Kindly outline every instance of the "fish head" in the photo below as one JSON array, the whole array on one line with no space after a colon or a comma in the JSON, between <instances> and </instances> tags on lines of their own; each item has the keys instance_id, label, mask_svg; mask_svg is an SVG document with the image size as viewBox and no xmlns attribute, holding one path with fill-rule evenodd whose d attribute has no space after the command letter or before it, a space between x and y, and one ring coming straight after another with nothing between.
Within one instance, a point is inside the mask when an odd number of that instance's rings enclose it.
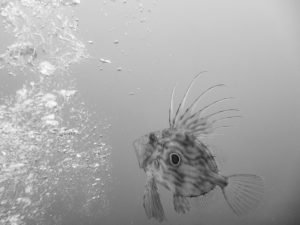
<instances>
[{"instance_id":1,"label":"fish head","mask_svg":"<svg viewBox=\"0 0 300 225\"><path fill-rule=\"evenodd\" d=\"M159 143L159 132L152 132L142 136L134 141L133 144L138 162L139 163L139 167L144 169L145 171L147 166L151 165L153 161L156 157Z\"/></svg>"}]
</instances>

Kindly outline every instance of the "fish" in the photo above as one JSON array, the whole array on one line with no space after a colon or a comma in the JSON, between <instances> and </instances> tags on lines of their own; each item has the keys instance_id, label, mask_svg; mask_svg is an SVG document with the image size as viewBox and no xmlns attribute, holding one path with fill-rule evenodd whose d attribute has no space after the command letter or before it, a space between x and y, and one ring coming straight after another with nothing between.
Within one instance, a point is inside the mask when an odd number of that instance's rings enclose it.
<instances>
[{"instance_id":1,"label":"fish","mask_svg":"<svg viewBox=\"0 0 300 225\"><path fill-rule=\"evenodd\" d=\"M218 121L242 116L236 115L227 116L215 119L214 118L227 112L236 112L240 109L233 108L229 108L216 111L204 116L206 110L211 107L230 98L225 98L219 99L198 109L198 104L205 94L219 87L225 86L222 84L218 84L211 86L205 90L187 107L184 106L192 86L204 71L193 78L176 110L174 110L174 98L176 86L173 88L169 110L169 127L159 130L150 132L140 137L133 142L133 145L140 169L143 169L146 175L146 181L143 199L143 206L147 217L161 222L166 220L166 218L158 190L157 184L161 185L173 194L173 204L175 212L181 214L187 213L191 209L190 202L190 198L200 197L210 193L218 187L220 188L227 203L234 213L239 216L246 214L257 207L260 203L264 193L264 182L262 177L254 174L237 174L226 176L219 171L214 155L203 139L208 135L213 134L218 127L216 125Z\"/></svg>"}]
</instances>

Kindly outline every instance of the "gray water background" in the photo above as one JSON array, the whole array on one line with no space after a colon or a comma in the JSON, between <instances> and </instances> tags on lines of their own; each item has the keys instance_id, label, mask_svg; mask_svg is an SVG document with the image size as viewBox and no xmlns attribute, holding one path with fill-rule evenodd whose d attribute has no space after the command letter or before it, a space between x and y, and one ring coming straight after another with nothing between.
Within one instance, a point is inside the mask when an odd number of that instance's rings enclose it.
<instances>
[{"instance_id":1,"label":"gray water background","mask_svg":"<svg viewBox=\"0 0 300 225\"><path fill-rule=\"evenodd\" d=\"M88 107L103 117L107 117L112 125L108 132L109 143L112 147L112 184L109 193L110 209L108 214L101 216L95 221L85 221L84 224L158 224L154 221L146 218L142 204L142 198L146 176L138 167L132 144L135 139L148 132L168 127L168 108L172 89L177 81L178 85L177 103L194 74L207 69L207 74L197 82L191 94L191 98L210 84L225 83L228 87L225 92L236 97L234 105L241 109L242 119L230 123L235 126L220 131L221 135L208 140L217 148L217 158L220 154L220 168L223 174L244 173L253 173L263 176L266 186L266 197L261 207L247 216L239 218L232 213L220 193L205 207L194 207L190 213L183 215L178 215L174 212L170 193L160 188L168 224L298 224L300 208L299 188L300 154L300 102L299 76L300 68L300 4L296 1L195 1L126 1L109 1L85 0L75 11L80 20L79 37L86 42L92 40L94 44L87 44L89 52L94 58L73 66L70 71L76 79L78 87ZM21 76L12 79L1 71L1 94L10 94L20 87L25 78ZM1 51L10 43L9 36L1 32ZM76 216L72 217L63 224L76 224ZM110 59L112 64L102 64L98 58ZM143 4L144 12L139 12L139 3ZM119 43L113 44L116 39Z\"/></svg>"}]
</instances>

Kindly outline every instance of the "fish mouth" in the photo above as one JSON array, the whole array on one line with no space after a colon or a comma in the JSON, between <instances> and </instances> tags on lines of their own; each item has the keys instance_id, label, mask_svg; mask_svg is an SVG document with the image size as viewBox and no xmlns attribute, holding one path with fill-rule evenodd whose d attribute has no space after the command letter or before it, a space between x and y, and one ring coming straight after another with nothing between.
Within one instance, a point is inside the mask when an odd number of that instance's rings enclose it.
<instances>
[{"instance_id":1,"label":"fish mouth","mask_svg":"<svg viewBox=\"0 0 300 225\"><path fill-rule=\"evenodd\" d=\"M135 150L135 152L139 165L139 167L145 169L146 166L154 150L149 144L148 141L148 137L147 135L138 139L133 142L133 146Z\"/></svg>"},{"instance_id":2,"label":"fish mouth","mask_svg":"<svg viewBox=\"0 0 300 225\"><path fill-rule=\"evenodd\" d=\"M145 143L142 143L140 139L138 139L133 142L133 145L135 152L139 165L140 168L145 168L145 163L146 159L145 156L146 148L144 144Z\"/></svg>"}]
</instances>

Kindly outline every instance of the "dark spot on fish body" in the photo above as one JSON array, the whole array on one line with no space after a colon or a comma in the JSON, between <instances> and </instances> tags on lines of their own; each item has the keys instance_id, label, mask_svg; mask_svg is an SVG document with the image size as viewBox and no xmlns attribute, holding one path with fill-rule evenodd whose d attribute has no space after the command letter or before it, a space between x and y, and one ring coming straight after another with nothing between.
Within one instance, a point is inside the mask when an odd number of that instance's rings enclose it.
<instances>
[{"instance_id":1,"label":"dark spot on fish body","mask_svg":"<svg viewBox=\"0 0 300 225\"><path fill-rule=\"evenodd\" d=\"M158 140L155 134L154 133L150 133L149 136L149 144L153 145L151 146L157 145L155 144L159 141Z\"/></svg>"},{"instance_id":2,"label":"dark spot on fish body","mask_svg":"<svg viewBox=\"0 0 300 225\"><path fill-rule=\"evenodd\" d=\"M194 146L196 144L195 139L196 141L196 137L194 135L187 133L185 133L186 143L187 141L190 145Z\"/></svg>"},{"instance_id":3,"label":"dark spot on fish body","mask_svg":"<svg viewBox=\"0 0 300 225\"><path fill-rule=\"evenodd\" d=\"M162 132L162 138L167 138L171 136L172 134L170 129L164 129Z\"/></svg>"},{"instance_id":4,"label":"dark spot on fish body","mask_svg":"<svg viewBox=\"0 0 300 225\"><path fill-rule=\"evenodd\" d=\"M179 140L184 140L184 134L178 131L178 132L175 133L175 138Z\"/></svg>"}]
</instances>

